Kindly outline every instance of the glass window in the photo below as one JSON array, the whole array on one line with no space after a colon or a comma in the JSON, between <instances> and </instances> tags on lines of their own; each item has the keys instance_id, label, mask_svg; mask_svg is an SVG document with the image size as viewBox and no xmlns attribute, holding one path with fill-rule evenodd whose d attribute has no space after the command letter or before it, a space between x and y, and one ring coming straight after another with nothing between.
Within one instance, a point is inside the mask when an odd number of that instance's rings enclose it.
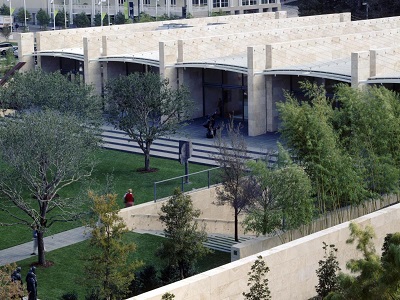
<instances>
[{"instance_id":1,"label":"glass window","mask_svg":"<svg viewBox=\"0 0 400 300\"><path fill-rule=\"evenodd\" d=\"M223 7L228 7L228 0L213 0L213 6L214 8Z\"/></svg>"}]
</instances>

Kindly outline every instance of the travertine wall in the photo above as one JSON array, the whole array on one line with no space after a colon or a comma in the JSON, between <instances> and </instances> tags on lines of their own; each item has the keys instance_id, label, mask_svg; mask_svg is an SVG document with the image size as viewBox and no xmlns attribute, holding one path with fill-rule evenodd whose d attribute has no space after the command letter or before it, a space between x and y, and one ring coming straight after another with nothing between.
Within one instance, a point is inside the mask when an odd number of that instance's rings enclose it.
<instances>
[{"instance_id":1,"label":"travertine wall","mask_svg":"<svg viewBox=\"0 0 400 300\"><path fill-rule=\"evenodd\" d=\"M243 299L242 292L247 291L248 273L257 256L261 255L270 269L268 276L272 300L300 299L308 299L316 295L315 289L318 279L315 272L318 267L318 261L323 259L324 253L322 247L324 242L328 244L334 244L338 249L337 257L341 268L345 270L345 263L352 258L361 257L354 245L345 244L349 236L349 221L341 224L296 240L222 266L183 280L128 299L133 300L158 300L167 292L173 293L176 300L195 300L199 299L206 300L235 300ZM363 227L367 225L372 226L377 237L373 240L376 250L380 251L386 234L400 231L400 203L354 220Z\"/></svg>"},{"instance_id":2,"label":"travertine wall","mask_svg":"<svg viewBox=\"0 0 400 300\"><path fill-rule=\"evenodd\" d=\"M234 234L234 210L228 205L218 206L215 204L216 194L216 187L212 187L209 189L203 189L188 193L191 197L194 207L201 210L201 214L198 220L200 224L206 224L208 233ZM127 208L121 209L119 214L124 220L130 230L140 229L143 230L163 230L163 225L158 221L160 209L162 205L168 198L152 202L145 203ZM240 234L244 234L243 229L240 227ZM239 220L243 220L241 216Z\"/></svg>"}]
</instances>

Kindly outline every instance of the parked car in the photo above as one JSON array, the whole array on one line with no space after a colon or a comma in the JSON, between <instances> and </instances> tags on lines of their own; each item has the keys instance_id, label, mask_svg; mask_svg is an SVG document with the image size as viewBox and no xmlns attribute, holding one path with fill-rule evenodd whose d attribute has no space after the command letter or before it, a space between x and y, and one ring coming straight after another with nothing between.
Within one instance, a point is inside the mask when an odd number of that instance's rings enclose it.
<instances>
[{"instance_id":1,"label":"parked car","mask_svg":"<svg viewBox=\"0 0 400 300\"><path fill-rule=\"evenodd\" d=\"M13 46L13 51L15 58L18 58L18 46Z\"/></svg>"},{"instance_id":2,"label":"parked car","mask_svg":"<svg viewBox=\"0 0 400 300\"><path fill-rule=\"evenodd\" d=\"M0 43L0 54L4 56L5 54L6 56L6 54L9 49L13 49L13 45L12 44L7 42L2 42L4 43Z\"/></svg>"}]
</instances>

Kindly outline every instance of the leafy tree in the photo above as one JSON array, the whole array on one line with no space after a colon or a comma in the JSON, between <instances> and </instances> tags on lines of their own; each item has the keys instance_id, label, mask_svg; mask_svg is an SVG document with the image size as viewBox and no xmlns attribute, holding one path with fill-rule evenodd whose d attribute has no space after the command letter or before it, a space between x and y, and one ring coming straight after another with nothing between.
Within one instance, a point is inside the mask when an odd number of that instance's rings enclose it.
<instances>
[{"instance_id":1,"label":"leafy tree","mask_svg":"<svg viewBox=\"0 0 400 300\"><path fill-rule=\"evenodd\" d=\"M399 15L400 11L400 4L398 1L384 0L370 0L366 1L350 0L334 0L330 1L318 0L298 0L298 6L299 16L317 15L346 12L351 12L352 20L367 19L367 8L368 10L368 18L381 18L395 16Z\"/></svg>"},{"instance_id":2,"label":"leafy tree","mask_svg":"<svg viewBox=\"0 0 400 300\"><path fill-rule=\"evenodd\" d=\"M110 120L115 127L126 132L133 141L137 142L144 154L145 158L145 165L144 170L150 171L150 149L152 144L157 138L175 133L181 127L185 125L181 122L188 119L191 111L192 102L189 98L189 93L187 89L182 86L175 89L171 88L167 79L162 79L159 74L151 73L133 73L127 76L121 76L109 81L106 88L106 95Z\"/></svg>"},{"instance_id":3,"label":"leafy tree","mask_svg":"<svg viewBox=\"0 0 400 300\"><path fill-rule=\"evenodd\" d=\"M400 254L400 233L390 234L386 236L381 259L377 253L372 240L375 236L373 228L367 225L364 229L354 223L350 223L350 229L351 233L347 243L353 244L354 240L358 242L356 248L362 253L362 258L349 260L345 266L352 274L339 273L339 290L329 294L325 299L348 299L352 300L371 299L380 299L384 300L395 299L399 299L400 295L399 287L400 283L400 274L399 270Z\"/></svg>"},{"instance_id":4,"label":"leafy tree","mask_svg":"<svg viewBox=\"0 0 400 300\"><path fill-rule=\"evenodd\" d=\"M36 18L40 26L45 28L46 29L51 19L51 18L47 12L41 8L40 8L38 12L37 13Z\"/></svg>"},{"instance_id":5,"label":"leafy tree","mask_svg":"<svg viewBox=\"0 0 400 300\"><path fill-rule=\"evenodd\" d=\"M18 11L15 17L16 17L17 21L18 21L23 24L25 24L25 13L26 15L26 19L27 21L30 20L31 16L31 14L29 13L30 12L21 7Z\"/></svg>"},{"instance_id":6,"label":"leafy tree","mask_svg":"<svg viewBox=\"0 0 400 300\"><path fill-rule=\"evenodd\" d=\"M222 187L217 187L217 204L221 205L228 204L234 209L235 231L234 239L239 242L238 233L238 216L254 197L254 191L252 182L245 178L246 172L246 160L247 146L240 131L240 125L235 126L232 119L226 126L228 135L226 139L222 137L222 127L218 130L217 137L215 144L218 150L218 154L214 156L214 157L221 169Z\"/></svg>"},{"instance_id":7,"label":"leafy tree","mask_svg":"<svg viewBox=\"0 0 400 300\"><path fill-rule=\"evenodd\" d=\"M167 292L168 293L163 294L161 299L164 300L171 300L175 299L175 295L171 293Z\"/></svg>"},{"instance_id":8,"label":"leafy tree","mask_svg":"<svg viewBox=\"0 0 400 300\"><path fill-rule=\"evenodd\" d=\"M82 12L78 14L74 17L74 23L78 28L89 27L90 27L91 23L90 24L90 19L88 17L85 13L86 12Z\"/></svg>"},{"instance_id":9,"label":"leafy tree","mask_svg":"<svg viewBox=\"0 0 400 300\"><path fill-rule=\"evenodd\" d=\"M246 300L264 300L271 299L270 292L268 285L268 279L264 277L269 271L269 269L262 257L263 256L258 256L257 259L252 266L251 270L248 274L249 278L247 286L250 286L250 291L246 293L244 292L242 293Z\"/></svg>"},{"instance_id":10,"label":"leafy tree","mask_svg":"<svg viewBox=\"0 0 400 300\"><path fill-rule=\"evenodd\" d=\"M10 265L8 264L4 266L0 267L0 299L21 299L24 294L23 287L20 283L21 282L14 282L11 280L11 276L12 272L16 269L16 263L15 265L14 263Z\"/></svg>"},{"instance_id":11,"label":"leafy tree","mask_svg":"<svg viewBox=\"0 0 400 300\"><path fill-rule=\"evenodd\" d=\"M93 152L97 147L98 138L97 129L101 117L100 102L97 96L92 96L92 88L74 84L59 73L47 74L41 71L33 71L21 74L16 74L13 81L9 82L6 88L0 88L0 108L17 108L19 119L5 119L0 128L1 157L4 167L0 175L0 187L1 209L10 215L11 221L1 225L23 225L28 226L35 225L38 229L39 263L44 265L45 259L43 236L46 230L56 222L63 222L76 219L79 215L80 207L83 203L77 199L67 198L61 194L64 188L89 176L94 165ZM16 207L16 211L9 208ZM86 124L91 126L82 127Z\"/></svg>"},{"instance_id":12,"label":"leafy tree","mask_svg":"<svg viewBox=\"0 0 400 300\"><path fill-rule=\"evenodd\" d=\"M118 214L119 208L115 198L118 196L109 194L100 196L90 192L89 196L93 202L93 218L90 224L91 230L91 235L90 242L91 250L87 257L86 274L87 283L89 287L98 289L100 298L103 299L122 299L128 291L129 285L134 277L134 272L136 268L140 267L141 263L137 261L130 264L127 262L129 254L135 251L136 245L132 243L125 243L123 240L123 235L129 231L126 226L123 220Z\"/></svg>"},{"instance_id":13,"label":"leafy tree","mask_svg":"<svg viewBox=\"0 0 400 300\"><path fill-rule=\"evenodd\" d=\"M389 90L383 87L370 87L360 90L354 89L342 84L337 86L336 99L340 104L341 109L335 111L333 125L340 134L340 139L347 152L353 157L363 174L364 181L368 190L377 195L393 192L397 190L400 176L400 96L395 92Z\"/></svg>"},{"instance_id":14,"label":"leafy tree","mask_svg":"<svg viewBox=\"0 0 400 300\"><path fill-rule=\"evenodd\" d=\"M12 108L20 110L44 108L48 108L57 110L63 113L71 113L82 118L87 122L92 122L96 121L98 123L102 121L101 108L101 100L99 96L95 95L91 86L79 85L75 82L70 81L59 72L51 73L47 73L40 70L29 71L24 73L18 73L14 75L13 80L8 82L7 87L0 87L0 108Z\"/></svg>"},{"instance_id":15,"label":"leafy tree","mask_svg":"<svg viewBox=\"0 0 400 300\"><path fill-rule=\"evenodd\" d=\"M17 61L12 50L8 50L6 53L6 55L5 59L0 60L0 78L14 67ZM1 105L1 99L0 101L0 111L1 111L3 107Z\"/></svg>"},{"instance_id":16,"label":"leafy tree","mask_svg":"<svg viewBox=\"0 0 400 300\"><path fill-rule=\"evenodd\" d=\"M279 151L277 163L270 169L268 165L268 161L250 161L249 165L254 182L254 188L252 189L256 194L255 199L249 206L244 222L245 229L249 231L254 231L264 235L276 231L282 231L296 229L300 226L308 223L312 220L314 204L311 196L312 190L311 182L303 168L298 166L293 163L287 151L279 144Z\"/></svg>"},{"instance_id":17,"label":"leafy tree","mask_svg":"<svg viewBox=\"0 0 400 300\"><path fill-rule=\"evenodd\" d=\"M1 34L6 40L7 41L8 41L11 34L11 27L9 26L4 26L1 30Z\"/></svg>"},{"instance_id":18,"label":"leafy tree","mask_svg":"<svg viewBox=\"0 0 400 300\"><path fill-rule=\"evenodd\" d=\"M167 238L162 244L157 253L162 259L167 259L168 265L174 266L179 269L180 277L182 279L191 275L190 272L199 259L211 251L202 244L207 240L207 235L204 229L198 229L198 222L194 219L199 217L201 211L193 209L193 204L189 196L184 194L178 189L176 189L173 196L165 203L161 207L160 221L165 225L164 233Z\"/></svg>"},{"instance_id":19,"label":"leafy tree","mask_svg":"<svg viewBox=\"0 0 400 300\"><path fill-rule=\"evenodd\" d=\"M65 14L64 8L63 10L59 11L58 12L56 16L55 21L56 26L61 27L59 28L64 28L66 23L65 22L65 16L68 21L69 17L69 14L67 13Z\"/></svg>"},{"instance_id":20,"label":"leafy tree","mask_svg":"<svg viewBox=\"0 0 400 300\"><path fill-rule=\"evenodd\" d=\"M5 4L3 4L0 8L0 15L10 15L10 7Z\"/></svg>"},{"instance_id":21,"label":"leafy tree","mask_svg":"<svg viewBox=\"0 0 400 300\"><path fill-rule=\"evenodd\" d=\"M125 16L122 12L118 12L115 16L114 20L115 24L125 24Z\"/></svg>"},{"instance_id":22,"label":"leafy tree","mask_svg":"<svg viewBox=\"0 0 400 300\"><path fill-rule=\"evenodd\" d=\"M313 183L313 187L318 203L318 211L322 213L350 204L358 204L369 195L364 186L364 180L362 172L357 165L357 161L342 146L338 131L333 124L334 111L332 107L332 101L325 96L326 92L323 86L318 86L309 82L302 82L301 86L307 98L301 101L286 93L286 102L277 104L282 121L281 131L282 137L291 153L305 169Z\"/></svg>"},{"instance_id":23,"label":"leafy tree","mask_svg":"<svg viewBox=\"0 0 400 300\"><path fill-rule=\"evenodd\" d=\"M94 21L94 25L97 26L101 26L101 14L99 13L98 12L95 16ZM107 26L109 25L108 20L108 14L105 14L103 20L103 26Z\"/></svg>"},{"instance_id":24,"label":"leafy tree","mask_svg":"<svg viewBox=\"0 0 400 300\"><path fill-rule=\"evenodd\" d=\"M319 260L319 267L316 273L318 277L318 284L316 287L316 291L318 295L322 299L327 296L330 292L339 290L339 284L337 272L341 270L339 266L336 255L337 249L333 244L329 245L323 242L323 249L325 253L324 256L324 260ZM329 253L327 252L329 248Z\"/></svg>"},{"instance_id":25,"label":"leafy tree","mask_svg":"<svg viewBox=\"0 0 400 300\"><path fill-rule=\"evenodd\" d=\"M130 290L133 294L134 295L138 295L157 288L161 286L161 283L157 275L157 271L155 267L152 265L148 265L138 272L135 273L135 277L130 286Z\"/></svg>"},{"instance_id":26,"label":"leafy tree","mask_svg":"<svg viewBox=\"0 0 400 300\"><path fill-rule=\"evenodd\" d=\"M0 135L1 159L4 164L0 176L0 209L10 216L11 221L0 223L4 226L13 226L17 225L36 226L38 231L39 264L45 264L45 257L43 236L47 229L57 222L64 222L77 219L80 215L82 200L65 197L62 193L66 187L91 175L94 163L92 153L97 147L97 138L94 131L89 128L82 130L81 119L72 115L64 115L55 111L47 110L21 114L19 119L5 119L0 128Z\"/></svg>"},{"instance_id":27,"label":"leafy tree","mask_svg":"<svg viewBox=\"0 0 400 300\"><path fill-rule=\"evenodd\" d=\"M137 19L139 23L150 22L154 22L155 20L155 18L148 14L144 12L141 12Z\"/></svg>"},{"instance_id":28,"label":"leafy tree","mask_svg":"<svg viewBox=\"0 0 400 300\"><path fill-rule=\"evenodd\" d=\"M212 17L217 16L224 16L229 14L230 13L226 11L222 11L221 8L219 11L215 11L211 13L211 15Z\"/></svg>"}]
</instances>

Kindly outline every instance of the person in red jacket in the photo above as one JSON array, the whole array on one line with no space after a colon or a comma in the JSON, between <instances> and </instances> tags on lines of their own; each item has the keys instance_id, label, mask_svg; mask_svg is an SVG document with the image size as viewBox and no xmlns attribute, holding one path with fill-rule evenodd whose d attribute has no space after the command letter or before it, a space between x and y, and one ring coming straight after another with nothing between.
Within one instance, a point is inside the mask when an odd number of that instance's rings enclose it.
<instances>
[{"instance_id":1,"label":"person in red jacket","mask_svg":"<svg viewBox=\"0 0 400 300\"><path fill-rule=\"evenodd\" d=\"M124 195L124 199L125 207L130 207L134 205L134 196L132 192L132 189L128 189L128 192Z\"/></svg>"}]
</instances>

